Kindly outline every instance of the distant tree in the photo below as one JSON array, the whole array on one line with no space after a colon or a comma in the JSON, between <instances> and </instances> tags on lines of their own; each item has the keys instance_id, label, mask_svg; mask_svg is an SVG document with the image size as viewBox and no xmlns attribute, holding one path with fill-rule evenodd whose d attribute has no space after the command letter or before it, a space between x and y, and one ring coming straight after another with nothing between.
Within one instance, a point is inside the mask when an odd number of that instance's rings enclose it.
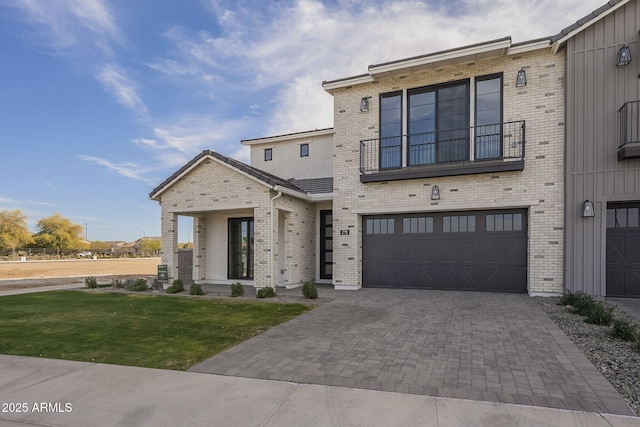
<instances>
[{"instance_id":1,"label":"distant tree","mask_svg":"<svg viewBox=\"0 0 640 427\"><path fill-rule=\"evenodd\" d=\"M139 245L140 251L147 255L153 254L157 254L161 249L161 241L157 239L143 238Z\"/></svg>"},{"instance_id":2,"label":"distant tree","mask_svg":"<svg viewBox=\"0 0 640 427\"><path fill-rule=\"evenodd\" d=\"M192 249L193 247L193 243L191 242L187 242L189 243L179 243L178 246L179 249Z\"/></svg>"},{"instance_id":3,"label":"distant tree","mask_svg":"<svg viewBox=\"0 0 640 427\"><path fill-rule=\"evenodd\" d=\"M104 252L109 250L110 248L110 244L106 242L102 241L91 241L93 242L89 242L90 248L95 250L98 251Z\"/></svg>"},{"instance_id":4,"label":"distant tree","mask_svg":"<svg viewBox=\"0 0 640 427\"><path fill-rule=\"evenodd\" d=\"M22 246L28 245L32 239L32 233L28 230L26 222L27 217L19 210L14 210L12 211L7 210L3 211L0 211L0 248L7 249L12 248L12 254L15 258L15 249Z\"/></svg>"},{"instance_id":5,"label":"distant tree","mask_svg":"<svg viewBox=\"0 0 640 427\"><path fill-rule=\"evenodd\" d=\"M37 222L37 227L38 231L34 236L34 241L36 245L40 247L61 249L78 248L82 246L83 239L82 238L83 227L79 224L75 224L60 214L57 213L49 217L43 218Z\"/></svg>"}]
</instances>

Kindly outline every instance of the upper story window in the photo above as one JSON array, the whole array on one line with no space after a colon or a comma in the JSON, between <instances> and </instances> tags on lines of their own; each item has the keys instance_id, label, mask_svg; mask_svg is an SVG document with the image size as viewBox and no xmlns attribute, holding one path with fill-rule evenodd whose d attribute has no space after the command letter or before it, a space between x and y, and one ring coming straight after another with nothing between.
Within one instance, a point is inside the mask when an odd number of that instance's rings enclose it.
<instances>
[{"instance_id":1,"label":"upper story window","mask_svg":"<svg viewBox=\"0 0 640 427\"><path fill-rule=\"evenodd\" d=\"M402 116L403 91L380 94L380 118L379 165L380 169L398 168L403 166L403 152L406 152L404 161L407 166L413 166L466 161L472 159L483 159L500 158L502 154L502 73L474 78L473 92L470 79L407 90L406 110L407 114L406 123ZM406 142L402 139L406 131ZM475 119L472 124L472 112Z\"/></svg>"},{"instance_id":2,"label":"upper story window","mask_svg":"<svg viewBox=\"0 0 640 427\"><path fill-rule=\"evenodd\" d=\"M272 159L272 148L268 148L264 150L264 161L271 161Z\"/></svg>"},{"instance_id":3,"label":"upper story window","mask_svg":"<svg viewBox=\"0 0 640 427\"><path fill-rule=\"evenodd\" d=\"M307 143L300 145L300 157L308 157L309 155L309 144Z\"/></svg>"}]
</instances>

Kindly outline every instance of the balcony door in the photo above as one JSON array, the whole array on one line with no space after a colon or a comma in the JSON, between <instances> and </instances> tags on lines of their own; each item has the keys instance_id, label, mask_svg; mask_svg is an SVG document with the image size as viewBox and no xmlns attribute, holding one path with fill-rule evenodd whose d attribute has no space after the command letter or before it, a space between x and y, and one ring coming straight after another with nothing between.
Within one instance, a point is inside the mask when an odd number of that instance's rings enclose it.
<instances>
[{"instance_id":1,"label":"balcony door","mask_svg":"<svg viewBox=\"0 0 640 427\"><path fill-rule=\"evenodd\" d=\"M402 92L394 92L392 93L382 94L380 98L380 132L379 157L380 169L398 168L402 166Z\"/></svg>"},{"instance_id":2,"label":"balcony door","mask_svg":"<svg viewBox=\"0 0 640 427\"><path fill-rule=\"evenodd\" d=\"M469 81L465 81L430 87L416 89L409 91L408 110L409 114L408 127L408 165L412 166L425 164L454 162L469 160Z\"/></svg>"}]
</instances>

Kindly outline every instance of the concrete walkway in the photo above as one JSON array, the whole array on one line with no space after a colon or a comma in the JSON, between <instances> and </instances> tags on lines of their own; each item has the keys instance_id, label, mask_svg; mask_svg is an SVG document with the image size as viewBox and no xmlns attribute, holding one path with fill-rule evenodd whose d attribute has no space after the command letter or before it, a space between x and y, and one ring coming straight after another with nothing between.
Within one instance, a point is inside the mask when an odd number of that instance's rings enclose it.
<instances>
[{"instance_id":1,"label":"concrete walkway","mask_svg":"<svg viewBox=\"0 0 640 427\"><path fill-rule=\"evenodd\" d=\"M526 295L441 291L363 289L356 292L342 292L332 301L193 367L190 371L223 375L433 396L629 415L633 414L623 398L540 308L534 300Z\"/></svg>"},{"instance_id":2,"label":"concrete walkway","mask_svg":"<svg viewBox=\"0 0 640 427\"><path fill-rule=\"evenodd\" d=\"M0 425L12 427L39 426L239 426L440 426L575 426L630 427L639 425L640 418L598 413L591 413L418 395L315 385L310 385L203 374L15 356L0 356ZM25 412L18 412L12 403L26 408Z\"/></svg>"}]
</instances>

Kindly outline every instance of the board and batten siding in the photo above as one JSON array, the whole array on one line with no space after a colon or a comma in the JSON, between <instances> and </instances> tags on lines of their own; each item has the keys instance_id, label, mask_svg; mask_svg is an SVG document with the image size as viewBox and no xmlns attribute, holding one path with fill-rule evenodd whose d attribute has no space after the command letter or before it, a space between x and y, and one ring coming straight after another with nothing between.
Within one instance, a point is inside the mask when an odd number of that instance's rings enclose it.
<instances>
[{"instance_id":1,"label":"board and batten siding","mask_svg":"<svg viewBox=\"0 0 640 427\"><path fill-rule=\"evenodd\" d=\"M582 291L595 296L606 296L606 210L608 202L619 201L640 200L640 159L617 160L617 152L620 139L619 109L624 103L640 99L640 46L638 32L640 28L640 7L637 1L633 1L611 13L568 40L566 46L566 207L565 212L566 242L565 286L571 291ZM631 46L632 64L616 67L618 49L625 44ZM581 218L582 203L587 199L594 202L595 218Z\"/></svg>"}]
</instances>

